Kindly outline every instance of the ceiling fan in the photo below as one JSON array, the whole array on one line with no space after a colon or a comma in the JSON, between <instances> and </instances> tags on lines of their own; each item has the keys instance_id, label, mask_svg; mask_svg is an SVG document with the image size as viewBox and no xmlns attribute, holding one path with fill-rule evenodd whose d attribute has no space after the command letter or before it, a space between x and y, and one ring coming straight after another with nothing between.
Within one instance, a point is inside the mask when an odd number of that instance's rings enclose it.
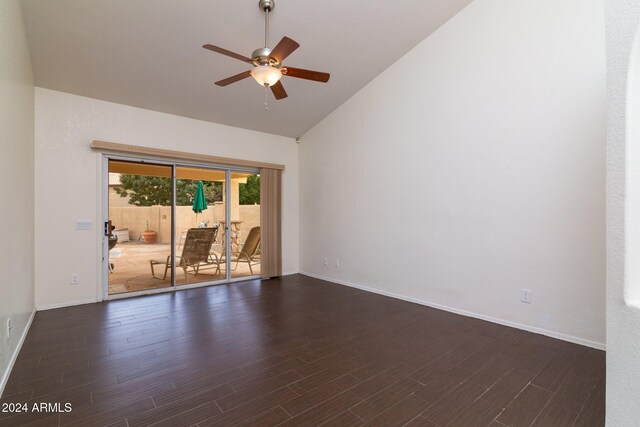
<instances>
[{"instance_id":1,"label":"ceiling fan","mask_svg":"<svg viewBox=\"0 0 640 427\"><path fill-rule=\"evenodd\" d=\"M234 58L253 65L252 69L216 82L217 86L225 86L252 76L261 86L270 87L277 101L288 96L280 80L282 76L287 76L326 83L331 74L286 66L283 65L283 61L301 45L285 36L273 49L269 49L269 14L275 7L275 0L259 0L259 7L265 12L265 47L255 50L250 58L210 44L205 44L203 48Z\"/></svg>"}]
</instances>

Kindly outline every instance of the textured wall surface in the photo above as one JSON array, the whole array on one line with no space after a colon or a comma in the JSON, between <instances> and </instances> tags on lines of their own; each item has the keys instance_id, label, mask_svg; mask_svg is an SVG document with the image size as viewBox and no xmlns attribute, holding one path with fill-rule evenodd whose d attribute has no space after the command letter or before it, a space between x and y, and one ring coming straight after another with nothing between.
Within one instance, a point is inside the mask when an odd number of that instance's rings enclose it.
<instances>
[{"instance_id":1,"label":"textured wall surface","mask_svg":"<svg viewBox=\"0 0 640 427\"><path fill-rule=\"evenodd\" d=\"M639 285L629 281L632 276L625 277L625 262L636 264L627 266L629 271L637 270L640 260L625 248L625 240L629 238L629 229L636 228L640 218L631 216L626 203L627 195L640 191L637 187L625 187L634 181L626 181L629 176L638 174L638 165L631 163L627 153L639 150L640 140L626 131L638 128L640 118L632 113L640 108L640 93L633 88L640 86L640 48L639 44L640 4L637 0L606 0L608 101L607 193L607 426L634 426L640 424L640 323L640 309L628 306L625 302L625 288Z\"/></svg>"},{"instance_id":2,"label":"textured wall surface","mask_svg":"<svg viewBox=\"0 0 640 427\"><path fill-rule=\"evenodd\" d=\"M26 328L34 307L34 97L33 77L19 0L0 0L0 196L0 233L3 243L0 247L0 271L2 275L0 282L0 394L8 367ZM12 322L11 336L7 338L6 326L8 319Z\"/></svg>"},{"instance_id":3,"label":"textured wall surface","mask_svg":"<svg viewBox=\"0 0 640 427\"><path fill-rule=\"evenodd\" d=\"M605 196L606 100L604 13L602 0L476 0L302 137L300 152L301 271L314 275L519 326L598 347L605 346ZM532 304L520 302L522 288L532 290Z\"/></svg>"}]
</instances>

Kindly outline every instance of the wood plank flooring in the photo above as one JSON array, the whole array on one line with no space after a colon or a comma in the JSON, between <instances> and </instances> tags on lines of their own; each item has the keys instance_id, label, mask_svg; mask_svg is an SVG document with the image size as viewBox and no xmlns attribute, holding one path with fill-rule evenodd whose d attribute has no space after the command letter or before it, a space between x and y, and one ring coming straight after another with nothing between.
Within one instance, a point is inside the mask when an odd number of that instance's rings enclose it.
<instances>
[{"instance_id":1,"label":"wood plank flooring","mask_svg":"<svg viewBox=\"0 0 640 427\"><path fill-rule=\"evenodd\" d=\"M605 352L538 335L298 275L261 282L256 281L38 312L0 402L41 403L71 403L72 412L0 413L0 426L231 426L357 426L604 426Z\"/></svg>"}]
</instances>

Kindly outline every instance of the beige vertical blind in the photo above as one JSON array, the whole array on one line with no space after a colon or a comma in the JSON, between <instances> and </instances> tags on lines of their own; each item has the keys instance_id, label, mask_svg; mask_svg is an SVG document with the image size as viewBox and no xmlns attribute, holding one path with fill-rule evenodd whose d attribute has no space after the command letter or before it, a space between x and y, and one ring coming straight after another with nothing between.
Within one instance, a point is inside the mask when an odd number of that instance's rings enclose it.
<instances>
[{"instance_id":1,"label":"beige vertical blind","mask_svg":"<svg viewBox=\"0 0 640 427\"><path fill-rule=\"evenodd\" d=\"M260 213L261 229L261 277L264 278L282 276L282 236L281 215L282 191L281 187L282 175L282 170L266 168L262 168L260 174L260 197L261 209Z\"/></svg>"}]
</instances>

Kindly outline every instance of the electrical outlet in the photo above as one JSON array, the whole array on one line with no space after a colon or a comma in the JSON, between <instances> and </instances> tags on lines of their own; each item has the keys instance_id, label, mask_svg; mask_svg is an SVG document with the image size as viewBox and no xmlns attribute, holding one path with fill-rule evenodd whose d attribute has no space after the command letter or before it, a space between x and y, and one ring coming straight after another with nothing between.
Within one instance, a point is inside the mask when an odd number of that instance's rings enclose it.
<instances>
[{"instance_id":1,"label":"electrical outlet","mask_svg":"<svg viewBox=\"0 0 640 427\"><path fill-rule=\"evenodd\" d=\"M325 256L324 259L323 264L324 266L328 266L328 257Z\"/></svg>"},{"instance_id":2,"label":"electrical outlet","mask_svg":"<svg viewBox=\"0 0 640 427\"><path fill-rule=\"evenodd\" d=\"M340 267L340 260L337 258L335 258L334 268L339 269Z\"/></svg>"},{"instance_id":3,"label":"electrical outlet","mask_svg":"<svg viewBox=\"0 0 640 427\"><path fill-rule=\"evenodd\" d=\"M527 303L531 303L531 290L529 289L522 289L521 292L521 301Z\"/></svg>"},{"instance_id":4,"label":"electrical outlet","mask_svg":"<svg viewBox=\"0 0 640 427\"><path fill-rule=\"evenodd\" d=\"M79 283L79 278L77 273L75 273L71 275L70 280L70 284L73 285L78 285Z\"/></svg>"},{"instance_id":5,"label":"electrical outlet","mask_svg":"<svg viewBox=\"0 0 640 427\"><path fill-rule=\"evenodd\" d=\"M11 323L11 318L8 318L6 324L6 338L9 339L11 335L12 324Z\"/></svg>"}]
</instances>

